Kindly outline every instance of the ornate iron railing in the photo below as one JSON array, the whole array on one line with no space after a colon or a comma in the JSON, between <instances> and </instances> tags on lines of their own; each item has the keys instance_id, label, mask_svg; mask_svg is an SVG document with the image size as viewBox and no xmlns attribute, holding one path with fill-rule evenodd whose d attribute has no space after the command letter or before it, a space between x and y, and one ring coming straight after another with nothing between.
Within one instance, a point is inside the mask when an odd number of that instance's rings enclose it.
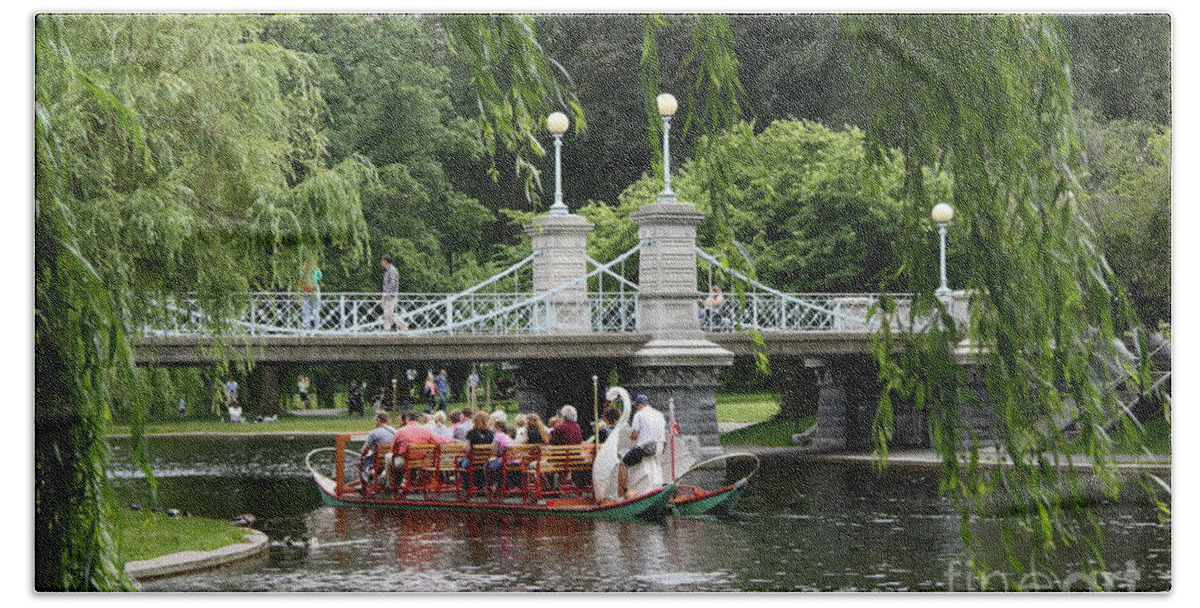
<instances>
[{"instance_id":1,"label":"ornate iron railing","mask_svg":"<svg viewBox=\"0 0 1200 608\"><path fill-rule=\"evenodd\" d=\"M194 298L155 301L157 316L145 325L144 332L149 335L207 335L219 332L238 335L343 335L384 331L385 306L393 311L392 332L414 335L442 333L502 335L556 332L628 332L637 330L638 309L636 288L622 284L620 292L587 293L587 281L603 274L613 275L612 268L640 250L640 244L607 264L599 264L589 273L543 293L513 292L482 293L482 289L515 272L533 259L533 255L496 276L465 291L453 294L403 293L393 295L377 293L326 293L318 294L267 292L244 294L226 321L218 322L208 317Z\"/></svg>"},{"instance_id":2,"label":"ornate iron railing","mask_svg":"<svg viewBox=\"0 0 1200 608\"><path fill-rule=\"evenodd\" d=\"M504 335L574 330L585 332L628 332L637 330L637 292L580 294L575 298L528 293L490 293L448 298L446 294L396 294L394 333L418 335L438 333ZM196 300L190 298L160 303L158 316L143 329L145 334L171 336L206 335L217 332L239 335L339 335L383 332L383 300L380 293L328 293L313 295L283 292L245 294L246 305L235 318L222 324L213 321L201 312Z\"/></svg>"},{"instance_id":3,"label":"ornate iron railing","mask_svg":"<svg viewBox=\"0 0 1200 608\"><path fill-rule=\"evenodd\" d=\"M750 328L765 332L872 331L879 328L883 321L883 314L877 311L872 315L872 308L885 294L897 303L889 321L894 326L907 319L911 298L910 294L786 293L768 286L736 270L728 268L712 255L697 247L696 252L699 261L708 266L710 293L701 293L697 303L697 315L702 329L711 332L733 331ZM740 283L744 291L732 290L714 299L712 291L712 276L714 267Z\"/></svg>"}]
</instances>

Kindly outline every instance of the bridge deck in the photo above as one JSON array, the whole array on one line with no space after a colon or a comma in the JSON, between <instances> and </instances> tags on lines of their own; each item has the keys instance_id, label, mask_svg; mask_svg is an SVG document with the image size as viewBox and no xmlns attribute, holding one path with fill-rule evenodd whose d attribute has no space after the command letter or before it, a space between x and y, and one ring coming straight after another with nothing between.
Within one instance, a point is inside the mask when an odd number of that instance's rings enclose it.
<instances>
[{"instance_id":1,"label":"bridge deck","mask_svg":"<svg viewBox=\"0 0 1200 608\"><path fill-rule=\"evenodd\" d=\"M651 337L644 333L565 333L518 335L452 335L446 334L412 335L376 333L338 336L266 336L225 338L223 342L209 337L172 336L137 338L134 348L139 363L171 366L206 364L228 357L233 359L245 357L261 362L294 363L326 363L413 360L464 360L479 361L606 358L620 359L633 356ZM824 331L796 333L763 333L768 354L774 356L803 356L870 353L871 334L864 331L841 332ZM705 333L706 338L739 356L750 356L755 350L749 335L739 332Z\"/></svg>"}]
</instances>

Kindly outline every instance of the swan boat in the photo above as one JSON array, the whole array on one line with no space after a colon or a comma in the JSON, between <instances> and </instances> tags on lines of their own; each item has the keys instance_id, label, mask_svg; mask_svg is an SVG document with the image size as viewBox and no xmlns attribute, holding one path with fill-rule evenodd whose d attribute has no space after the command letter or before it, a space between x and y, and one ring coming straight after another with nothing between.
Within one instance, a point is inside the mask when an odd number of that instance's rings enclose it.
<instances>
[{"instance_id":1,"label":"swan boat","mask_svg":"<svg viewBox=\"0 0 1200 608\"><path fill-rule=\"evenodd\" d=\"M643 519L662 519L669 511L669 500L674 495L674 483L667 483L628 499L598 501L587 494L587 487L579 487L575 495L560 494L547 498L534 497L516 490L533 487L526 483L507 492L502 488L488 488L473 495L462 486L469 485L472 471L461 467L453 473L428 468L422 471L428 481L423 484L400 489L367 485L359 479L347 479L346 470L347 457L357 458L359 453L344 447L351 441L360 441L366 435L337 435L337 447L312 450L306 458L306 464L321 494L323 503L330 506L391 508L398 509L523 514L599 518L620 520ZM332 474L325 473L314 462L314 456L333 450L335 463ZM448 485L435 481L455 474L461 479ZM572 473L560 473L568 478Z\"/></svg>"},{"instance_id":2,"label":"swan boat","mask_svg":"<svg viewBox=\"0 0 1200 608\"><path fill-rule=\"evenodd\" d=\"M364 441L366 433L336 435L335 447L318 448L308 453L305 463L326 505L496 513L510 513L593 518L659 520L668 515L725 514L735 506L758 467L758 457L748 453L726 454L690 466L688 459L676 456L674 406L670 406L669 457L652 456L630 470L627 494L617 495L618 456L632 447L629 431L631 401L627 390L615 386L606 393L606 401L622 401L623 412L607 441L593 449L593 445L543 447L541 452L524 453L511 447L502 454L485 453L476 458L471 449L452 446L409 446L404 470L389 471L387 477L405 480L397 484L370 482L346 470L360 471L359 452L347 448L348 444ZM721 460L739 457L754 459L754 470L733 484L712 490L678 482L689 474ZM332 472L315 464L313 457L333 452ZM488 483L487 460L501 460L502 469L490 472L500 483ZM576 485L575 480L588 471L591 483ZM542 481L552 479L553 489L545 489ZM674 471L686 465L688 470L677 476ZM482 489L476 480L483 474ZM381 454L380 461L391 460Z\"/></svg>"}]
</instances>

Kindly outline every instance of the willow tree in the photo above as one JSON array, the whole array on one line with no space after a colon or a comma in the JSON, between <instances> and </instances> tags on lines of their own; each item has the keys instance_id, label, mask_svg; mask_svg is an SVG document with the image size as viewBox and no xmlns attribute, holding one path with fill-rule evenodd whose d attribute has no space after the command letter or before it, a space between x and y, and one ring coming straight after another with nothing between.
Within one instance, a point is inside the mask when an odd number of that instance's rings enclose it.
<instances>
[{"instance_id":1,"label":"willow tree","mask_svg":"<svg viewBox=\"0 0 1200 608\"><path fill-rule=\"evenodd\" d=\"M909 398L928 412L932 437L943 464L942 488L961 508L963 537L973 549L972 519L995 494L1014 501L1021 515L1002 521L1008 565L1023 571L1038 568L1052 547L1076 544L1102 565L1100 528L1089 509L1064 507L1083 502L1081 461L1071 453L1083 451L1109 498L1120 491L1109 430L1129 422L1113 388L1131 372L1104 364L1116 360L1114 341L1136 324L1075 198L1079 145L1076 139L1070 64L1059 23L1054 17L1017 15L957 16L942 15L849 17L848 34L858 44L861 73L872 94L872 136L901 148L905 161L905 221L899 246L901 278L915 295L912 316L934 315L939 321L930 331L896 334L885 330L876 337L876 354L886 388L875 417L876 442L883 454L892 431L892 398ZM937 247L928 217L934 203L921 178L927 167L942 167L952 178L951 202L956 212L949 235L961 244L963 267L956 269L954 286L969 293L970 319L957 325L933 291L938 282ZM969 406L986 406L998 456L1012 465L981 471L979 440L963 412ZM953 346L964 338L973 346L972 367L957 365ZM981 404L969 387L969 373L978 373L987 401Z\"/></svg>"},{"instance_id":2,"label":"willow tree","mask_svg":"<svg viewBox=\"0 0 1200 608\"><path fill-rule=\"evenodd\" d=\"M38 590L100 590L129 588L109 524L113 501L107 482L105 433L112 398L135 399L129 338L165 299L189 293L218 315L230 309L234 291L291 285L300 261L334 243L351 255L361 254L365 231L358 195L360 181L370 178L370 166L351 159L331 168L325 165L321 92L310 85L310 58L260 41L258 16L54 16L42 15L35 23L35 583ZM135 419L135 453L140 447L140 426Z\"/></svg>"}]
</instances>

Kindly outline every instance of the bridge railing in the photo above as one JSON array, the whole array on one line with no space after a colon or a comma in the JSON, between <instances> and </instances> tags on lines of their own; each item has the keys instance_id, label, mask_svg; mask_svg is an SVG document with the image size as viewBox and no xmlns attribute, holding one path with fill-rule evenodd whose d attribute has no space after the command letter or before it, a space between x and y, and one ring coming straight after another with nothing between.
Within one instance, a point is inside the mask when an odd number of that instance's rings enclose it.
<instances>
[{"instance_id":1,"label":"bridge railing","mask_svg":"<svg viewBox=\"0 0 1200 608\"><path fill-rule=\"evenodd\" d=\"M763 332L869 331L879 327L882 319L870 316L870 307L878 301L884 294L794 293L752 291L743 293L728 293L723 295L724 300L718 305L698 305L698 317L702 330L709 332L723 332L751 328ZM906 318L909 298L906 294L887 294L897 302L895 319ZM704 300L710 294L701 294L699 299Z\"/></svg>"},{"instance_id":2,"label":"bridge railing","mask_svg":"<svg viewBox=\"0 0 1200 608\"><path fill-rule=\"evenodd\" d=\"M732 331L743 328L752 328L761 332L858 331L871 331L880 327L885 322L894 326L904 323L908 319L911 300L910 294L887 294L896 304L894 312L885 320L882 312L871 308L886 294L843 293L785 293L724 265L715 257L697 246L695 251L700 264L707 266L710 286L714 269L738 282L745 292L724 293L721 302L712 302L711 293L701 294L698 304L698 317L704 331Z\"/></svg>"},{"instance_id":3,"label":"bridge railing","mask_svg":"<svg viewBox=\"0 0 1200 608\"><path fill-rule=\"evenodd\" d=\"M435 333L500 335L542 333L567 325L592 332L629 332L637 329L637 292L589 294L580 302L564 302L525 292L521 293L474 293L470 294L402 293L396 295L394 333L419 335ZM239 296L244 304L231 320L220 326L205 315L195 299L187 298L159 302L159 315L143 329L147 335L182 336L209 335L219 330L234 335L268 336L273 335L338 335L383 332L382 294L347 292L308 294L284 292L258 292Z\"/></svg>"}]
</instances>

